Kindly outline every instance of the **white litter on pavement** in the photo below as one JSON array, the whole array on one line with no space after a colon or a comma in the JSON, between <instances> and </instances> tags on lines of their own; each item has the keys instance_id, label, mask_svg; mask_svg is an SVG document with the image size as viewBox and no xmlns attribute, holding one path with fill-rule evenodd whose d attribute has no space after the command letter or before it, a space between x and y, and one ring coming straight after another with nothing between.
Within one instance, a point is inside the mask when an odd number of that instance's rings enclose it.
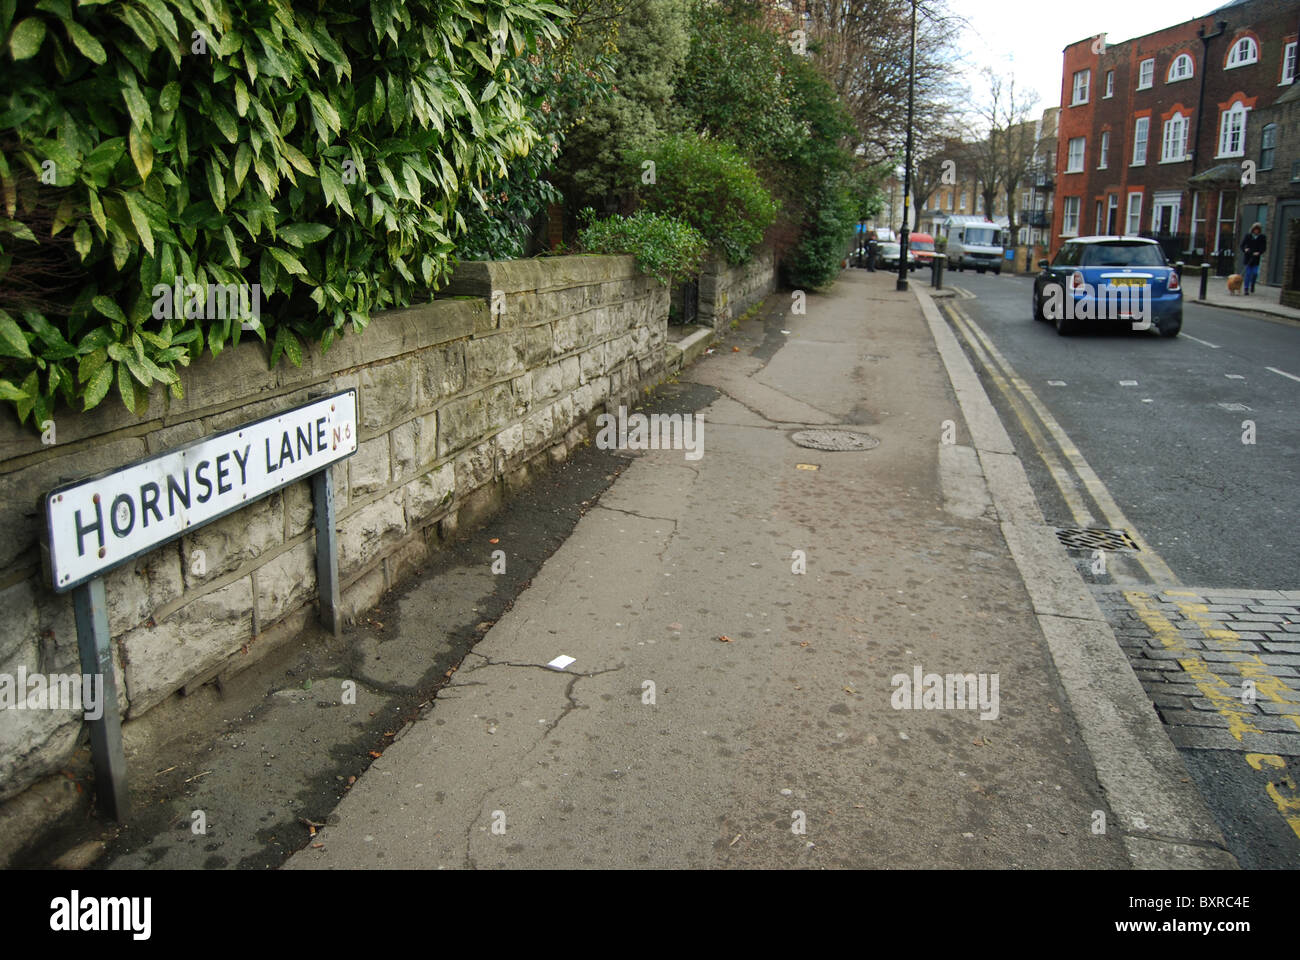
<instances>
[{"instance_id":1,"label":"white litter on pavement","mask_svg":"<svg viewBox=\"0 0 1300 960\"><path fill-rule=\"evenodd\" d=\"M563 670L577 659L566 655L559 655L546 665L556 670Z\"/></svg>"}]
</instances>

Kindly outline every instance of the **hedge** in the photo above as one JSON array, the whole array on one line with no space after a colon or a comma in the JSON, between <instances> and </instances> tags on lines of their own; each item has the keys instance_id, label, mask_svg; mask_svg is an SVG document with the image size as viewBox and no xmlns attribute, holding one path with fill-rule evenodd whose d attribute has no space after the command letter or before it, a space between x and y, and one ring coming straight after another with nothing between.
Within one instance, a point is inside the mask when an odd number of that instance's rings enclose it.
<instances>
[{"instance_id":1,"label":"hedge","mask_svg":"<svg viewBox=\"0 0 1300 960\"><path fill-rule=\"evenodd\" d=\"M61 400L90 409L116 387L126 408L140 412L155 381L182 393L177 368L239 341L247 314L231 317L211 288L254 290L270 301L247 326L270 345L270 362L300 362L304 342L319 340L324 350L347 329L361 330L374 310L408 304L446 280L458 226L457 202L500 175L537 142L511 63L559 36L564 10L542 0L326 0L292 4L287 0L83 0L74 8L70 0L0 1L0 397L39 426ZM166 290L180 292L185 304L167 302Z\"/></svg>"}]
</instances>

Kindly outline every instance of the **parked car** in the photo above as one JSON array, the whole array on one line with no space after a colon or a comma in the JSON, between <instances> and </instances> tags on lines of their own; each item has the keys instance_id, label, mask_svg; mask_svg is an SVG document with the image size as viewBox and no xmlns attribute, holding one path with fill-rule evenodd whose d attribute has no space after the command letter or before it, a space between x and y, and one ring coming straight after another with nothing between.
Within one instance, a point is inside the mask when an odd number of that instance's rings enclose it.
<instances>
[{"instance_id":1,"label":"parked car","mask_svg":"<svg viewBox=\"0 0 1300 960\"><path fill-rule=\"evenodd\" d=\"M949 266L960 271L971 267L981 273L991 269L995 274L1000 274L1004 256L1002 229L998 224L979 216L969 215L950 215L941 227L946 238L946 254Z\"/></svg>"},{"instance_id":2,"label":"parked car","mask_svg":"<svg viewBox=\"0 0 1300 960\"><path fill-rule=\"evenodd\" d=\"M877 257L877 266L884 269L897 268L899 264L900 243L896 241L879 243ZM908 269L914 269L915 254L909 249L907 255Z\"/></svg>"},{"instance_id":3,"label":"parked car","mask_svg":"<svg viewBox=\"0 0 1300 960\"><path fill-rule=\"evenodd\" d=\"M909 252L915 256L909 257L909 269L916 269L920 267L929 268L936 252L934 237L928 233L913 232L908 235Z\"/></svg>"},{"instance_id":4,"label":"parked car","mask_svg":"<svg viewBox=\"0 0 1300 960\"><path fill-rule=\"evenodd\" d=\"M1040 274L1035 278L1033 292L1033 318L1055 323L1059 335L1070 335L1086 327L1122 323L1131 324L1131 329L1151 329L1165 337L1175 337L1181 329L1183 301L1180 278L1156 240L1132 237L1092 236L1067 240L1051 262L1039 260Z\"/></svg>"}]
</instances>

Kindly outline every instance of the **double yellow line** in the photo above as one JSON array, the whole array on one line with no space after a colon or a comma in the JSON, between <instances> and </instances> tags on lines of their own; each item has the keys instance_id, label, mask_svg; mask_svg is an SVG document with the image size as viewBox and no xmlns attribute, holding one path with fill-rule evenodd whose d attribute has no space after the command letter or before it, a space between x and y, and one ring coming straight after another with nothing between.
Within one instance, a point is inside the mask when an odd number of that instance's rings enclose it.
<instances>
[{"instance_id":1,"label":"double yellow line","mask_svg":"<svg viewBox=\"0 0 1300 960\"><path fill-rule=\"evenodd\" d=\"M1133 556L1154 584L1174 585L1178 582L1173 572L1128 520L1096 473L1032 389L1018 374L974 320L956 303L944 303L943 307L953 325L971 349L1009 405L1049 472L1077 525L1081 527L1096 527L1099 520L1105 527L1125 529L1141 549Z\"/></svg>"}]
</instances>

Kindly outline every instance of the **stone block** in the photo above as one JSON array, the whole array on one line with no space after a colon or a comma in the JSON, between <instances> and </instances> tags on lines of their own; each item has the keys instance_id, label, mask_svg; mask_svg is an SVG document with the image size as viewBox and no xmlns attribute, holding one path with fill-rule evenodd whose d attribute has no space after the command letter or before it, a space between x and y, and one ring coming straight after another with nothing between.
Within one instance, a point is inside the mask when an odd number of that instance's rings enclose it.
<instances>
[{"instance_id":1,"label":"stone block","mask_svg":"<svg viewBox=\"0 0 1300 960\"><path fill-rule=\"evenodd\" d=\"M147 621L151 617L158 616L161 608L177 600L182 596L184 585L179 545L174 541L113 570L104 576L110 634L116 636Z\"/></svg>"},{"instance_id":2,"label":"stone block","mask_svg":"<svg viewBox=\"0 0 1300 960\"><path fill-rule=\"evenodd\" d=\"M465 497L473 490L491 481L495 475L496 465L497 445L493 442L486 442L475 446L455 458L455 477L456 491L461 498Z\"/></svg>"},{"instance_id":3,"label":"stone block","mask_svg":"<svg viewBox=\"0 0 1300 960\"><path fill-rule=\"evenodd\" d=\"M393 481L404 480L424 471L437 457L437 413L431 413L414 419L395 428L389 435L392 449Z\"/></svg>"},{"instance_id":4,"label":"stone block","mask_svg":"<svg viewBox=\"0 0 1300 960\"><path fill-rule=\"evenodd\" d=\"M481 395L485 413L485 433L494 434L516 417L514 396L510 383L500 383L485 389Z\"/></svg>"},{"instance_id":5,"label":"stone block","mask_svg":"<svg viewBox=\"0 0 1300 960\"><path fill-rule=\"evenodd\" d=\"M285 540L298 536L312 527L314 513L314 506L311 481L303 480L285 487L282 491L285 519ZM346 472L346 460L341 466ZM338 473L338 464L333 469ZM340 508L337 501L336 510Z\"/></svg>"},{"instance_id":6,"label":"stone block","mask_svg":"<svg viewBox=\"0 0 1300 960\"><path fill-rule=\"evenodd\" d=\"M212 592L196 597L155 627L140 627L126 633L121 640L131 717L138 716L180 688L187 681L218 665L252 638L253 600L251 577L244 577Z\"/></svg>"},{"instance_id":7,"label":"stone block","mask_svg":"<svg viewBox=\"0 0 1300 960\"><path fill-rule=\"evenodd\" d=\"M270 559L254 572L259 631L263 631L290 612L306 603L316 595L315 543L310 539Z\"/></svg>"},{"instance_id":8,"label":"stone block","mask_svg":"<svg viewBox=\"0 0 1300 960\"><path fill-rule=\"evenodd\" d=\"M338 523L339 565L341 575L346 576L364 566L402 537L405 533L404 491L400 488L344 518Z\"/></svg>"},{"instance_id":9,"label":"stone block","mask_svg":"<svg viewBox=\"0 0 1300 960\"><path fill-rule=\"evenodd\" d=\"M421 408L437 404L463 390L466 382L465 350L467 341L458 341L444 345L424 350L417 358L421 387Z\"/></svg>"},{"instance_id":10,"label":"stone block","mask_svg":"<svg viewBox=\"0 0 1300 960\"><path fill-rule=\"evenodd\" d=\"M182 538L179 560L182 564L185 588L190 589L224 576L283 542L284 534L284 499L281 491L196 530Z\"/></svg>"},{"instance_id":11,"label":"stone block","mask_svg":"<svg viewBox=\"0 0 1300 960\"><path fill-rule=\"evenodd\" d=\"M560 363L552 363L535 369L532 373L532 386L531 395L535 403L551 399L561 392L563 385L562 371Z\"/></svg>"},{"instance_id":12,"label":"stone block","mask_svg":"<svg viewBox=\"0 0 1300 960\"><path fill-rule=\"evenodd\" d=\"M549 323L543 323L539 325L527 328L523 333L525 340L525 362L528 367L534 367L550 360L554 343L552 327Z\"/></svg>"},{"instance_id":13,"label":"stone block","mask_svg":"<svg viewBox=\"0 0 1300 960\"><path fill-rule=\"evenodd\" d=\"M351 498L362 498L386 487L391 479L389 434L383 434L373 439L360 443L356 453L347 461L349 465L349 490Z\"/></svg>"},{"instance_id":14,"label":"stone block","mask_svg":"<svg viewBox=\"0 0 1300 960\"><path fill-rule=\"evenodd\" d=\"M465 343L465 359L468 387L480 386L519 374L525 369L524 346L526 334L518 333L503 333L492 336L470 340Z\"/></svg>"},{"instance_id":15,"label":"stone block","mask_svg":"<svg viewBox=\"0 0 1300 960\"><path fill-rule=\"evenodd\" d=\"M413 529L422 526L449 506L456 490L455 470L453 463L446 463L437 468L420 475L404 485L405 505L408 529Z\"/></svg>"},{"instance_id":16,"label":"stone block","mask_svg":"<svg viewBox=\"0 0 1300 960\"><path fill-rule=\"evenodd\" d=\"M456 399L438 410L438 431L437 444L439 457L446 457L476 441L486 430L486 409L483 403L482 393Z\"/></svg>"},{"instance_id":17,"label":"stone block","mask_svg":"<svg viewBox=\"0 0 1300 960\"><path fill-rule=\"evenodd\" d=\"M389 431L394 425L408 420L417 408L417 398L420 385L414 358L404 358L363 369L359 372L360 392L360 418L362 435Z\"/></svg>"}]
</instances>

